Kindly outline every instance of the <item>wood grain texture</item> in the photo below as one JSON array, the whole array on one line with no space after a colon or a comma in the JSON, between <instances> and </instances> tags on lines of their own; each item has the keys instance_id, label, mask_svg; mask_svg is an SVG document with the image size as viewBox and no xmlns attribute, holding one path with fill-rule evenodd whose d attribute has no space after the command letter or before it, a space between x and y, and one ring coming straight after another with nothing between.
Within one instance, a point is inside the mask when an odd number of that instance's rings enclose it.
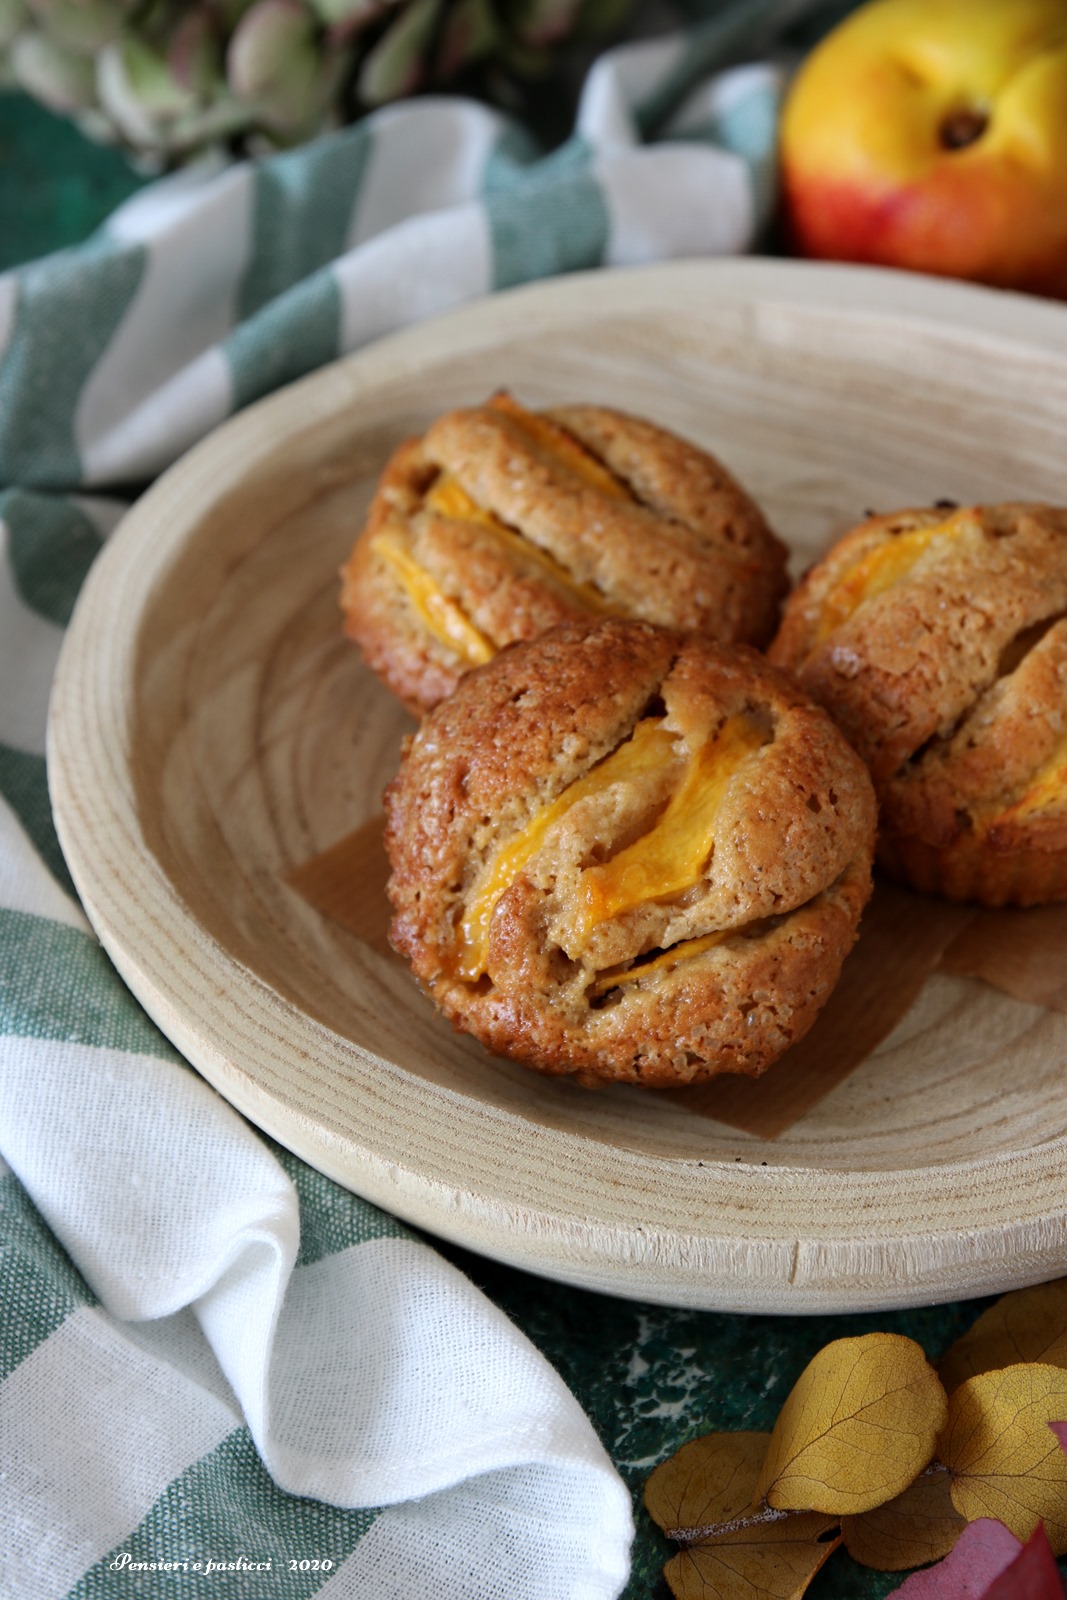
<instances>
[{"instance_id":1,"label":"wood grain texture","mask_svg":"<svg viewBox=\"0 0 1067 1600\"><path fill-rule=\"evenodd\" d=\"M515 291L387 340L253 407L196 448L139 501L91 574L68 635L53 698L48 761L60 838L92 922L127 982L176 1045L238 1109L318 1168L406 1219L520 1267L620 1295L707 1308L798 1312L894 1307L1002 1290L1067 1271L1067 1018L960 977L936 976L875 1055L773 1143L630 1087L592 1093L490 1057L435 1016L399 963L318 914L287 882L289 873L374 815L408 723L339 632L336 577L388 450L443 409L509 385L526 404L605 400L641 412L716 450L756 496L802 566L864 512L938 499L1067 498L1067 310L1022 297L866 270L743 259L582 276Z\"/></svg>"}]
</instances>

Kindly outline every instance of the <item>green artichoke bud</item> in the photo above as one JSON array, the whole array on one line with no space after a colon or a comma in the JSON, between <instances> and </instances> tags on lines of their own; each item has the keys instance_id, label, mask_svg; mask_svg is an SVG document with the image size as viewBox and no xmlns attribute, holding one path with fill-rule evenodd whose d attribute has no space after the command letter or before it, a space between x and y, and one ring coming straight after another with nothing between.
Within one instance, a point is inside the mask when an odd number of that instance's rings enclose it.
<instances>
[{"instance_id":1,"label":"green artichoke bud","mask_svg":"<svg viewBox=\"0 0 1067 1600\"><path fill-rule=\"evenodd\" d=\"M45 35L34 33L20 33L12 42L9 53L10 68L15 82L49 109L61 113L75 113L93 105L95 101L95 74L92 59L67 49Z\"/></svg>"},{"instance_id":2,"label":"green artichoke bud","mask_svg":"<svg viewBox=\"0 0 1067 1600\"><path fill-rule=\"evenodd\" d=\"M208 99L222 83L222 44L216 14L209 5L200 5L191 9L179 23L169 43L165 60L170 72L179 83L201 101Z\"/></svg>"},{"instance_id":3,"label":"green artichoke bud","mask_svg":"<svg viewBox=\"0 0 1067 1600\"><path fill-rule=\"evenodd\" d=\"M463 68L488 59L500 44L502 35L501 27L491 0L456 0L446 14L439 55L440 72L446 81L451 81Z\"/></svg>"},{"instance_id":4,"label":"green artichoke bud","mask_svg":"<svg viewBox=\"0 0 1067 1600\"><path fill-rule=\"evenodd\" d=\"M104 48L98 55L96 81L100 106L112 119L122 138L130 145L152 154L165 144L168 127L193 108L196 99L179 81L160 54L138 38L125 38Z\"/></svg>"},{"instance_id":5,"label":"green artichoke bud","mask_svg":"<svg viewBox=\"0 0 1067 1600\"><path fill-rule=\"evenodd\" d=\"M63 48L90 56L122 33L130 7L121 0L28 0L37 25L51 42Z\"/></svg>"},{"instance_id":6,"label":"green artichoke bud","mask_svg":"<svg viewBox=\"0 0 1067 1600\"><path fill-rule=\"evenodd\" d=\"M0 0L0 51L4 51L12 42L29 24L29 13L23 0Z\"/></svg>"},{"instance_id":7,"label":"green artichoke bud","mask_svg":"<svg viewBox=\"0 0 1067 1600\"><path fill-rule=\"evenodd\" d=\"M568 36L588 37L591 14L613 27L633 0L192 0L0 0L0 82L12 80L53 109L73 115L89 137L122 143L135 156L157 164L180 162L213 143L251 151L294 144L354 118L373 107L424 88L457 88L518 104L516 80L546 70Z\"/></svg>"},{"instance_id":8,"label":"green artichoke bud","mask_svg":"<svg viewBox=\"0 0 1067 1600\"><path fill-rule=\"evenodd\" d=\"M412 93L425 82L428 52L436 27L443 0L413 0L410 4L397 8L386 31L368 53L361 66L357 82L360 99L368 106L376 106Z\"/></svg>"},{"instance_id":9,"label":"green artichoke bud","mask_svg":"<svg viewBox=\"0 0 1067 1600\"><path fill-rule=\"evenodd\" d=\"M385 7L382 0L310 0L311 9L318 19L336 32L343 33L361 29L369 25L380 15Z\"/></svg>"},{"instance_id":10,"label":"green artichoke bud","mask_svg":"<svg viewBox=\"0 0 1067 1600\"><path fill-rule=\"evenodd\" d=\"M310 11L298 0L258 0L241 19L231 39L226 58L228 82L239 100L253 110L260 123L283 134L313 128L323 115L337 86L338 64L320 50L317 25Z\"/></svg>"}]
</instances>

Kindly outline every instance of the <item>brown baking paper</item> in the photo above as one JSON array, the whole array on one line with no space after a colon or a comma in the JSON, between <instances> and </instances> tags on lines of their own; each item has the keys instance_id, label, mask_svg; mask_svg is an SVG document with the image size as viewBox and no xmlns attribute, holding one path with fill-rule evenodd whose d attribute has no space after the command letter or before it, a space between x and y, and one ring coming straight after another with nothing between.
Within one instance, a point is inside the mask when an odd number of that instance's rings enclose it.
<instances>
[{"instance_id":1,"label":"brown baking paper","mask_svg":"<svg viewBox=\"0 0 1067 1600\"><path fill-rule=\"evenodd\" d=\"M758 1079L730 1073L689 1088L664 1092L689 1109L765 1139L776 1138L841 1082L885 1039L905 1014L949 946L973 917L973 910L930 900L880 880L862 919L858 941L845 962L839 982L807 1035L789 1050Z\"/></svg>"},{"instance_id":2,"label":"brown baking paper","mask_svg":"<svg viewBox=\"0 0 1067 1600\"><path fill-rule=\"evenodd\" d=\"M694 1087L660 1092L694 1112L768 1140L776 1139L852 1073L899 1024L930 975L938 970L981 979L1013 997L1058 1010L1067 1010L1067 905L1024 910L983 911L922 896L880 880L863 917L858 941L845 963L839 982L808 1034L757 1080L729 1073ZM286 881L314 907L383 954L393 955L387 938L390 914L385 888L389 873L383 842L384 818L379 815L294 871Z\"/></svg>"},{"instance_id":3,"label":"brown baking paper","mask_svg":"<svg viewBox=\"0 0 1067 1600\"><path fill-rule=\"evenodd\" d=\"M955 975L979 978L1017 999L1058 1011L1067 1011L1067 904L1059 904L1029 908L975 911L970 921L947 949L941 963L941 969Z\"/></svg>"},{"instance_id":4,"label":"brown baking paper","mask_svg":"<svg viewBox=\"0 0 1067 1600\"><path fill-rule=\"evenodd\" d=\"M286 879L287 883L324 916L344 927L379 952L396 958L387 939L391 915L386 889L390 870L384 846L385 817L379 814L328 849L292 871Z\"/></svg>"}]
</instances>

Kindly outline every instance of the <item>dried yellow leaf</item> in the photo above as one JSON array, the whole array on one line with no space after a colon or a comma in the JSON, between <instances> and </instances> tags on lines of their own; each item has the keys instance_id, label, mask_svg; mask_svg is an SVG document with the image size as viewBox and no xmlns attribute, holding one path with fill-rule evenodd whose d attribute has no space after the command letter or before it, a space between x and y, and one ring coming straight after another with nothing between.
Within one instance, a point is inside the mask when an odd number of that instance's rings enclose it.
<instances>
[{"instance_id":1,"label":"dried yellow leaf","mask_svg":"<svg viewBox=\"0 0 1067 1600\"><path fill-rule=\"evenodd\" d=\"M699 1536L700 1530L731 1522L753 1508L757 1480L770 1437L766 1432L710 1433L685 1445L653 1471L645 1485L644 1498L647 1511L668 1536L686 1542L686 1534Z\"/></svg>"},{"instance_id":2,"label":"dried yellow leaf","mask_svg":"<svg viewBox=\"0 0 1067 1600\"><path fill-rule=\"evenodd\" d=\"M654 1519L672 1538L691 1543L664 1568L669 1585L679 1600L797 1600L837 1544L836 1518L818 1513L786 1514L767 1509L756 1497L757 1481L770 1437L767 1433L711 1433L686 1445L651 1474L645 1489L645 1505ZM824 1544L818 1541L831 1530L835 1532Z\"/></svg>"},{"instance_id":3,"label":"dried yellow leaf","mask_svg":"<svg viewBox=\"0 0 1067 1600\"><path fill-rule=\"evenodd\" d=\"M814 1513L789 1516L775 1522L738 1531L721 1540L690 1546L668 1562L663 1571L673 1594L680 1600L798 1600L840 1541L836 1534L820 1544L819 1537L835 1526L833 1518Z\"/></svg>"},{"instance_id":4,"label":"dried yellow leaf","mask_svg":"<svg viewBox=\"0 0 1067 1600\"><path fill-rule=\"evenodd\" d=\"M1067 1367L1067 1278L1046 1284L1006 1294L982 1315L968 1332L952 1345L939 1365L939 1373L946 1389L950 1392L970 1377L1024 1362L1034 1362Z\"/></svg>"},{"instance_id":5,"label":"dried yellow leaf","mask_svg":"<svg viewBox=\"0 0 1067 1600\"><path fill-rule=\"evenodd\" d=\"M902 1492L929 1463L947 1411L944 1389L918 1343L898 1335L878 1333L832 1342L815 1356L786 1400L772 1434L756 1492L773 1507L856 1515L884 1503Z\"/></svg>"},{"instance_id":6,"label":"dried yellow leaf","mask_svg":"<svg viewBox=\"0 0 1067 1600\"><path fill-rule=\"evenodd\" d=\"M1001 1521L1024 1543L1042 1519L1055 1555L1067 1553L1067 1457L1048 1423L1067 1419L1067 1370L1046 1363L1024 1363L972 1377L950 1396L947 1423L938 1444L938 1458L952 1473L951 1496L956 1507L968 1521L987 1516Z\"/></svg>"},{"instance_id":7,"label":"dried yellow leaf","mask_svg":"<svg viewBox=\"0 0 1067 1600\"><path fill-rule=\"evenodd\" d=\"M953 1505L950 1492L950 1474L944 1470L932 1470L921 1474L909 1488L889 1502L861 1515L842 1519L842 1533L845 1546L857 1562L880 1571L901 1571L937 1561L949 1553L967 1522Z\"/></svg>"}]
</instances>

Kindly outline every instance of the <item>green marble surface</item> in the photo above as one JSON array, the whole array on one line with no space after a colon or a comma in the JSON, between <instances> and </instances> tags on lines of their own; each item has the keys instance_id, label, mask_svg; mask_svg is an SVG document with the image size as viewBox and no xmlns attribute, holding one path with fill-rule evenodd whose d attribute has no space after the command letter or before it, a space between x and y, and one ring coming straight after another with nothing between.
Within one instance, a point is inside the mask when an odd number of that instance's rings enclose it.
<instances>
[{"instance_id":1,"label":"green marble surface","mask_svg":"<svg viewBox=\"0 0 1067 1600\"><path fill-rule=\"evenodd\" d=\"M640 1498L650 1470L688 1440L713 1430L770 1430L789 1391L815 1353L833 1339L886 1330L912 1337L934 1361L973 1321L990 1300L897 1312L850 1316L772 1317L678 1310L589 1293L538 1279L445 1245L444 1252L485 1290L550 1358L591 1416L602 1440L634 1495L637 1527L632 1576L624 1600L669 1600L670 1592L662 1576L663 1563L676 1551L646 1515ZM905 1574L882 1574L863 1569L840 1548L808 1587L807 1600L880 1600L902 1582Z\"/></svg>"},{"instance_id":2,"label":"green marble surface","mask_svg":"<svg viewBox=\"0 0 1067 1600\"><path fill-rule=\"evenodd\" d=\"M635 1495L638 1528L633 1571L625 1600L666 1600L669 1592L660 1572L672 1549L643 1512L640 1490L651 1469L689 1439L715 1429L770 1429L784 1398L807 1362L830 1339L881 1329L910 1335L935 1359L973 1320L985 1302L853 1317L782 1318L691 1312L596 1295L547 1282L447 1246L443 1248L527 1333L555 1365L589 1413L605 1445ZM66 124L16 94L0 94L0 270L85 238L119 202L146 181L116 152L91 145ZM875 1600L899 1585L901 1576L871 1574L838 1550L809 1589L810 1600Z\"/></svg>"},{"instance_id":3,"label":"green marble surface","mask_svg":"<svg viewBox=\"0 0 1067 1600\"><path fill-rule=\"evenodd\" d=\"M146 181L118 151L89 143L70 123L47 112L21 94L0 91L0 271L84 239L119 204Z\"/></svg>"}]
</instances>

